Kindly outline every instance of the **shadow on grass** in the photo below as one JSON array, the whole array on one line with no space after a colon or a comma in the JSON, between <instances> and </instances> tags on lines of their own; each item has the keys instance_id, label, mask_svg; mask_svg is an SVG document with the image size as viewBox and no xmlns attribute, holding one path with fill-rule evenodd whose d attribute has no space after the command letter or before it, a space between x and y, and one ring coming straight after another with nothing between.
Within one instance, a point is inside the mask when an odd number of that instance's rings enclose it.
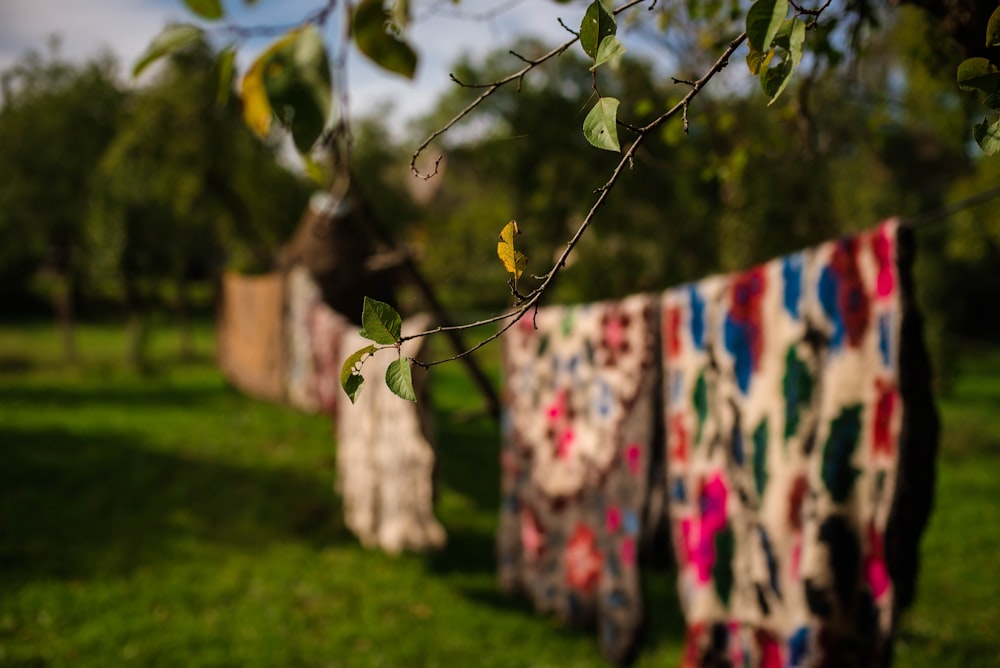
<instances>
[{"instance_id":1,"label":"shadow on grass","mask_svg":"<svg viewBox=\"0 0 1000 668\"><path fill-rule=\"evenodd\" d=\"M293 472L242 467L149 450L134 434L105 430L82 433L53 428L23 429L0 427L0 439L4 460L0 475L0 582L22 582L36 578L74 579L125 574L158 562L183 556L199 543L218 544L253 551L278 541L299 541L322 547L348 538L344 529L330 520L342 515L328 482Z\"/></svg>"},{"instance_id":2,"label":"shadow on grass","mask_svg":"<svg viewBox=\"0 0 1000 668\"><path fill-rule=\"evenodd\" d=\"M27 357L13 354L0 353L0 375L9 374L19 374L33 369L35 365L34 361Z\"/></svg>"},{"instance_id":3,"label":"shadow on grass","mask_svg":"<svg viewBox=\"0 0 1000 668\"><path fill-rule=\"evenodd\" d=\"M462 496L474 506L478 521L472 527L466 522L457 521L447 526L448 542L443 550L428 557L428 569L435 574L445 575L455 573L472 575L495 572L495 522L487 524L481 521L484 516L494 518L498 515L500 478L499 463L500 442L495 424L487 418L456 419L443 410L436 414L437 436L437 484Z\"/></svg>"},{"instance_id":4,"label":"shadow on grass","mask_svg":"<svg viewBox=\"0 0 1000 668\"><path fill-rule=\"evenodd\" d=\"M427 557L428 571L438 575L460 574L471 575L496 572L496 549L495 536L490 532L477 530L466 527L452 527L447 527L448 539L446 548Z\"/></svg>"},{"instance_id":5,"label":"shadow on grass","mask_svg":"<svg viewBox=\"0 0 1000 668\"><path fill-rule=\"evenodd\" d=\"M473 501L477 508L489 512L498 512L499 506L500 471L499 466L500 438L496 425L488 418L479 418L467 420L456 420L440 411L435 418L438 427L437 442L437 457L439 482Z\"/></svg>"},{"instance_id":6,"label":"shadow on grass","mask_svg":"<svg viewBox=\"0 0 1000 668\"><path fill-rule=\"evenodd\" d=\"M236 392L221 385L215 386L192 387L188 384L172 386L168 383L147 383L138 380L125 386L120 382L108 383L106 387L96 387L92 384L76 386L61 386L51 383L40 386L13 384L0 387L0 404L31 404L37 406L56 406L60 409L77 409L95 405L113 404L126 410L138 408L167 406L182 407L202 406L205 402Z\"/></svg>"}]
</instances>

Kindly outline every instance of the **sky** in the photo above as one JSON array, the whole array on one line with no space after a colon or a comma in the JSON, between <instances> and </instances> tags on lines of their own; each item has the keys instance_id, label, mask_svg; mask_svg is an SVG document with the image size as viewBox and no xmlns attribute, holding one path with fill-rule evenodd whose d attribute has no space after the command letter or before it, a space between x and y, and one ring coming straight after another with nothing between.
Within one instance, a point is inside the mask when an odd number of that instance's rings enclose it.
<instances>
[{"instance_id":1,"label":"sky","mask_svg":"<svg viewBox=\"0 0 1000 668\"><path fill-rule=\"evenodd\" d=\"M448 78L449 68L461 54L481 54L512 43L518 36L533 35L554 46L567 40L568 35L556 20L561 17L569 26L578 26L586 7L586 0L562 5L551 0L465 0L457 5L450 0L412 0L414 22L407 37L420 57L416 79L412 81L380 71L353 48L349 58L348 78L352 114L364 114L384 108L390 99L399 115L414 116L428 110L438 95L454 85ZM180 0L0 0L0 71L9 68L29 49L46 52L51 35L60 36L60 56L81 62L108 50L118 57L124 77L155 35L170 21L196 22ZM241 25L266 25L294 23L322 4L324 0L260 0L250 9L240 0L222 0L232 22ZM244 66L267 41L248 42L239 55Z\"/></svg>"}]
</instances>

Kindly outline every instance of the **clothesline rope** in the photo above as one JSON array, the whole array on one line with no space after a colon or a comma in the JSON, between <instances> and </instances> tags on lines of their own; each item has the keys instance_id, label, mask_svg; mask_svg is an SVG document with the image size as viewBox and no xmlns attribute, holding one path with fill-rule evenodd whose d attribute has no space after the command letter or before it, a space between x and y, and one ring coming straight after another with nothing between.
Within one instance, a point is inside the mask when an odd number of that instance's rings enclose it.
<instances>
[{"instance_id":1,"label":"clothesline rope","mask_svg":"<svg viewBox=\"0 0 1000 668\"><path fill-rule=\"evenodd\" d=\"M1000 187L996 187L977 194L924 213L905 220L913 228L919 228L929 224L943 220L959 212L990 200L1000 195Z\"/></svg>"}]
</instances>

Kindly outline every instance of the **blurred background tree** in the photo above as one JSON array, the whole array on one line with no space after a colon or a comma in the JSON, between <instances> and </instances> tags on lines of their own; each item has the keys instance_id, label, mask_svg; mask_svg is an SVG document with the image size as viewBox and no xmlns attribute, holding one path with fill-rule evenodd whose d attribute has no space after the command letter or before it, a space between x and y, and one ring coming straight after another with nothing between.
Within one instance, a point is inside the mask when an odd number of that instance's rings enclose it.
<instances>
[{"instance_id":1,"label":"blurred background tree","mask_svg":"<svg viewBox=\"0 0 1000 668\"><path fill-rule=\"evenodd\" d=\"M192 283L198 284L202 308L212 303L212 287L222 270L266 271L298 221L312 188L279 163L280 145L259 142L242 123L237 99L219 99L219 72L214 69L215 55L207 43L198 41L170 55L148 86L125 91L110 55L80 66L60 60L56 49L47 58L31 52L3 76L4 99L0 108L0 286L11 312L25 311L41 293L52 302L63 336L66 359L74 358L72 319L77 306L117 305L127 311L132 333L126 355L131 362L141 365L146 315L151 308L169 307L184 325L189 317ZM181 349L191 352L190 329L182 325Z\"/></svg>"},{"instance_id":2,"label":"blurred background tree","mask_svg":"<svg viewBox=\"0 0 1000 668\"><path fill-rule=\"evenodd\" d=\"M584 301L660 289L715 272L732 270L869 226L889 215L913 218L996 184L998 167L973 145L968 128L981 111L975 95L957 90L953 72L965 53L948 35L954 27L909 4L888 10L858 5L821 23L789 89L770 109L754 81L735 63L689 109L687 135L679 122L665 125L640 151L571 258L548 301ZM0 114L0 249L4 292L23 301L46 285L65 323L76 295L86 301L110 297L129 311L135 324L131 357L141 357L141 312L166 305L182 320L189 309L191 281L205 289L223 268L265 272L299 220L311 187L282 167L281 136L261 143L239 121L240 101L226 95L234 83L207 42L195 38L171 54L146 86L125 91L109 57L79 67L32 53L4 76L4 97ZM385 125L388 114L353 120L352 172L379 222L415 252L449 310L474 315L500 312L509 302L505 271L495 257L496 233L508 219L519 220L529 273L546 271L588 210L618 158L588 145L578 128L593 101L593 79L582 51L571 49L488 98L472 117L442 138L443 173L427 183L411 177L406 163L413 147L477 95L480 89L457 86L439 100L433 112L402 127ZM664 27L632 24L630 37L645 45L598 72L602 94L621 97L623 121L662 113L688 90L668 75L694 77L742 20L742 9L732 2L657 4ZM996 263L1000 236L996 205L985 204L922 231L921 288L941 366L948 366L943 336L997 338L999 318L975 306L997 294ZM537 43L521 42L455 65L455 77L466 84L493 81L523 64L507 51L532 59L545 50Z\"/></svg>"},{"instance_id":3,"label":"blurred background tree","mask_svg":"<svg viewBox=\"0 0 1000 668\"><path fill-rule=\"evenodd\" d=\"M83 253L84 223L93 186L94 167L118 130L120 106L123 96L117 85L117 64L109 55L80 66L58 58L58 40L52 39L48 58L36 52L29 53L13 68L2 74L3 103L0 109L0 294L5 304L29 307L33 285L51 301L61 333L65 358L75 359L73 321L87 259Z\"/></svg>"},{"instance_id":4,"label":"blurred background tree","mask_svg":"<svg viewBox=\"0 0 1000 668\"><path fill-rule=\"evenodd\" d=\"M931 17L911 5L877 15L882 25L849 54L816 56L778 104L768 109L759 90L730 78L720 90L701 96L690 110L690 131L685 136L679 123L665 127L656 140L647 142L573 255L573 264L558 280L551 301L585 301L657 289L716 272L734 270L840 235L861 230L891 215L914 220L955 200L996 186L998 167L971 142L969 128L979 111L976 97L957 90L952 77L963 54ZM592 204L591 192L603 184L617 157L589 147L578 129L593 94L585 60L571 50L523 79L520 88L501 88L477 110L475 119L444 138L445 165L437 198L408 232L423 248L425 266L453 309L500 311L509 301L503 270L493 254L497 229L510 217L518 220L530 271L545 271ZM998 231L994 202L921 230L920 286L938 367L947 378L956 341L967 337L997 339L1000 321L975 307L1000 295L995 269ZM623 120L670 107L684 92L647 61L625 56L603 91L633 102L618 114ZM405 173L406 149L450 118L480 92L476 88L456 87L429 116L410 127L410 142L401 142L394 158L397 180ZM460 82L489 82L513 70L518 62L505 47L482 59L458 63L453 73ZM530 60L542 52L541 44L519 43L512 50ZM679 71L698 67L680 60ZM679 59L684 49L667 50ZM390 161L383 145L381 161Z\"/></svg>"},{"instance_id":5,"label":"blurred background tree","mask_svg":"<svg viewBox=\"0 0 1000 668\"><path fill-rule=\"evenodd\" d=\"M277 146L260 143L240 121L237 100L218 97L220 73L214 67L215 55L206 43L198 40L172 55L151 84L127 97L120 128L98 165L88 217L88 244L93 272L107 282L118 283L133 333L127 357L136 365L142 360L143 311L168 290L178 317L185 324L189 310L189 284L192 279L215 281L224 266L254 273L270 269L277 251L293 230L310 193L304 181L277 165ZM182 352L190 352L190 338L182 337Z\"/></svg>"}]
</instances>

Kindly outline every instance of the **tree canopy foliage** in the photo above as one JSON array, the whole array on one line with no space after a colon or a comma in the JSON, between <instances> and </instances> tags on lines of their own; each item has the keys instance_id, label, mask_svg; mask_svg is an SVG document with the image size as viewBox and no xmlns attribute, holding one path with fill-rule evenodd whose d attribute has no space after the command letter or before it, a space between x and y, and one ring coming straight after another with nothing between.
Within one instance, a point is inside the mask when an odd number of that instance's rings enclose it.
<instances>
[{"instance_id":1,"label":"tree canopy foliage","mask_svg":"<svg viewBox=\"0 0 1000 668\"><path fill-rule=\"evenodd\" d=\"M210 280L226 267L260 271L269 269L278 250L296 224L312 187L277 163L278 146L261 143L241 122L238 100L219 100L215 53L200 38L173 52L147 86L127 90L110 55L82 65L31 52L3 76L4 97L0 109L0 271L5 298L16 302L38 285L55 282L52 292L62 320L71 319L75 299L120 300L133 310L172 293L175 305L183 308L189 279Z\"/></svg>"},{"instance_id":2,"label":"tree canopy foliage","mask_svg":"<svg viewBox=\"0 0 1000 668\"><path fill-rule=\"evenodd\" d=\"M548 295L553 300L592 300L669 286L719 271L733 270L842 234L862 229L887 216L913 218L996 185L996 161L970 148L969 122L978 112L976 99L959 91L951 78L962 55L928 16L909 7L882 17L883 27L858 46L851 59L807 73L787 93L783 104L766 107L759 91L739 85L701 97L690 112L688 133L678 124L665 126L642 147L593 226L575 249L573 260ZM424 264L452 307L501 311L511 296L503 283L507 275L495 258L496 232L513 216L518 222L517 248L528 256L526 275L544 268L589 210L589 194L614 165L614 155L591 149L572 120L583 118L591 92L583 57L569 51L513 88L500 89L479 107L475 129L446 138L437 197L409 232L424 248ZM990 263L998 259L996 203L978 206L939 226L927 227L919 271L941 366L947 363L943 336L994 336L1000 325L995 317L973 312L959 294L982 300L1000 289ZM625 56L606 89L631 101L621 114L640 115L644 109L669 107L681 93L648 63ZM476 89L457 87L396 146L395 190L403 193L406 153L413 143L450 118L479 93ZM518 61L503 47L484 59L459 63L453 72L459 81L493 81ZM512 50L529 59L545 51L541 44L519 43Z\"/></svg>"},{"instance_id":3,"label":"tree canopy foliage","mask_svg":"<svg viewBox=\"0 0 1000 668\"><path fill-rule=\"evenodd\" d=\"M119 110L124 96L117 86L114 61L106 57L79 67L59 60L47 61L37 53L30 53L15 67L3 74L3 104L0 108L0 283L10 296L23 290L39 266L61 274L80 273L84 259L79 252L84 237L81 221L87 210L93 182L93 168L118 130Z\"/></svg>"},{"instance_id":4,"label":"tree canopy foliage","mask_svg":"<svg viewBox=\"0 0 1000 668\"><path fill-rule=\"evenodd\" d=\"M863 0L802 3L790 0L650 2L567 2L567 40L562 45L504 44L487 57L455 64L455 88L407 132L385 129L376 118L348 124L345 58L353 47L389 72L411 78L423 45L408 42L412 5L405 0L365 0L354 5L327 0L293 26L238 26L217 0L184 0L195 21L167 27L135 66L135 72L169 61L151 85L125 98L88 180L87 233L99 265L121 276L182 276L220 261L261 268L288 227L276 222L299 214L301 192L280 185L287 177L269 162L275 141L288 136L311 176L333 192L346 192L345 178L367 192L377 217L421 252L423 264L452 309L496 313L514 300L514 310L488 319L508 325L545 299L584 300L660 288L716 271L733 269L867 225L886 215L916 216L990 183L993 129L996 103L996 7L976 0L928 0L885 7ZM984 268L996 256L997 236L991 208L978 209L981 224L957 223L931 251L925 266L944 273L929 283L928 293L947 294L960 265L985 286ZM243 74L235 75L235 55L248 37L274 35ZM510 249L516 277L497 260L497 234L513 219L520 232ZM264 142L262 149L235 122L237 113ZM939 312L970 319L939 297ZM430 181L410 178L398 161L409 152L411 172ZM205 46L208 37L225 48L214 53ZM228 97L236 75L239 100Z\"/></svg>"}]
</instances>

